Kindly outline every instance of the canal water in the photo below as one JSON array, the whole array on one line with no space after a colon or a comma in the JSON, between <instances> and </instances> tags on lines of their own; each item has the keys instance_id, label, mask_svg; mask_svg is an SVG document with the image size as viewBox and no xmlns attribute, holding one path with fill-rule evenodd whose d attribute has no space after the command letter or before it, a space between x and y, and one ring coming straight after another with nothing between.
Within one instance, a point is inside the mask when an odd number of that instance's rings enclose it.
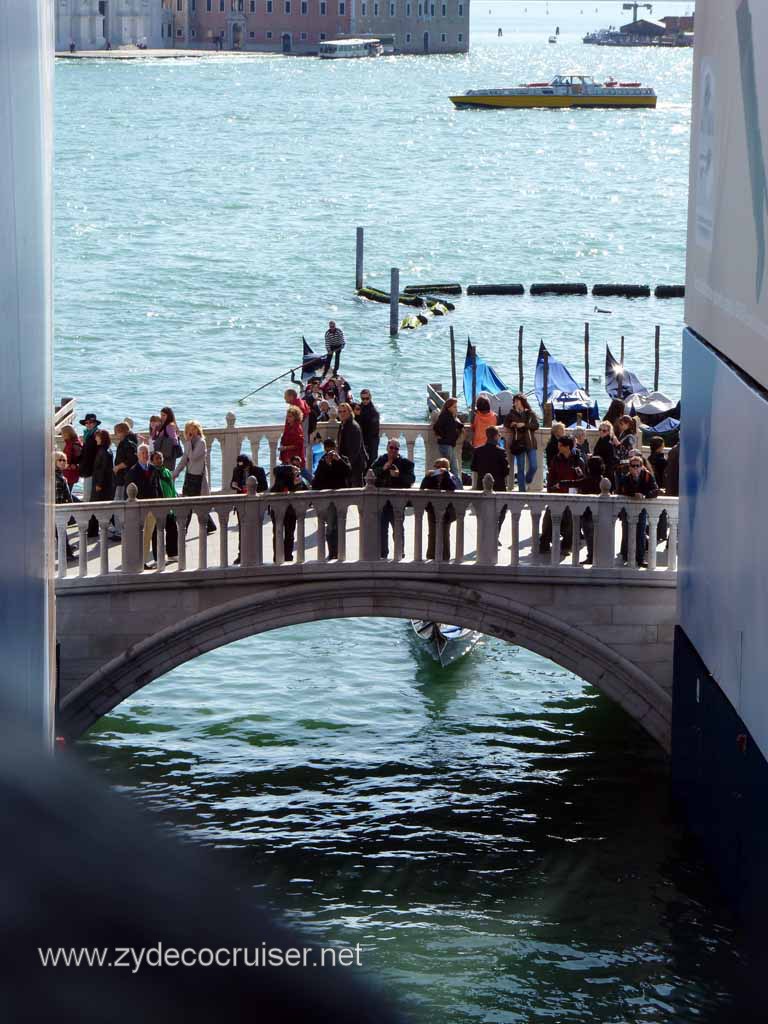
<instances>
[{"instance_id":1,"label":"canal water","mask_svg":"<svg viewBox=\"0 0 768 1024\"><path fill-rule=\"evenodd\" d=\"M296 362L303 334L318 347L329 316L338 319L349 340L343 363L354 386L370 385L386 419L423 418L425 382L448 379L447 322L389 340L386 309L354 297L354 226L367 227L367 280L385 287L390 266L400 266L404 282L567 280L677 283L683 281L691 54L683 51L614 53L581 46L580 33L620 19L619 4L529 4L493 4L473 17L473 47L469 55L326 64L310 59L60 62L56 71L56 388L111 423L128 414L138 423L167 402L184 418L219 424L230 408L245 422L274 422L282 409L279 384L242 409L235 399ZM117 790L137 797L220 860L243 868L268 904L319 940L362 944L365 970L384 984L417 1022L685 1022L722 1020L745 976L735 926L669 807L666 763L657 748L623 712L582 681L526 651L487 638L473 654L444 672L424 657L406 622L370 619L307 624L242 641L184 665L123 704L81 742L81 753ZM626 338L627 363L643 378L652 373L654 325L662 326L661 388L677 395L682 307L678 302L526 298L461 299L450 321L516 387L516 331L524 325L527 388L540 337L581 376L583 323L592 324L592 389L601 396L602 346ZM652 83L661 97L655 112L457 112L447 95L469 88L538 80L574 64L598 76ZM557 49L545 41L556 23L562 28Z\"/></svg>"}]
</instances>

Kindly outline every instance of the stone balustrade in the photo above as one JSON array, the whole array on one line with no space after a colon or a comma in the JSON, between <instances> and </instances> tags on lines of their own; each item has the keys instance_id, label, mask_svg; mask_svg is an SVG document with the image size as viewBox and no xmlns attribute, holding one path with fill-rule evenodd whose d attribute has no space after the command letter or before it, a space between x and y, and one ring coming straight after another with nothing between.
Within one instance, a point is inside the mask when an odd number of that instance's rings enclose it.
<instances>
[{"instance_id":1,"label":"stone balustrade","mask_svg":"<svg viewBox=\"0 0 768 1024\"><path fill-rule=\"evenodd\" d=\"M122 585L126 577L171 580L175 577L225 571L235 578L250 569L268 568L287 573L282 542L287 521L295 517L294 572L311 563L327 563L324 526L330 514L338 520L338 567L350 563L381 563L381 517L390 510L394 526L389 542L394 562L449 574L452 566L523 575L529 572L558 576L589 575L596 579L676 574L678 499L662 497L650 501L610 496L606 480L601 496L490 491L491 478L486 476L484 489L452 492L376 489L370 473L366 488L331 491L307 491L284 495L255 493L256 480L250 477L248 495L216 494L193 498L135 500L135 485L130 485L126 502L70 504L56 507L58 575L59 584L74 585L87 578ZM149 529L157 522L157 567L145 570L143 534L149 516ZM178 561L166 557L163 524L167 516L174 515L178 534ZM642 515L648 531L647 569L636 567L636 544ZM575 542L567 555L561 548L561 523L570 516ZM122 543L110 544L107 531L114 512L122 523ZM539 549L546 509L551 520L551 548L543 554ZM80 541L76 564L66 563L67 530ZM99 524L99 540L89 546L87 530L92 515ZM409 446L430 428L407 425ZM594 563L586 564L586 534L593 534ZM268 428L242 428L260 441ZM434 531L434 558L426 558L430 530ZM444 531L440 526L446 518L450 552L443 551ZM219 529L212 534L205 532L209 514ZM626 532L626 558L621 558L622 534ZM74 518L74 531L67 523Z\"/></svg>"}]
</instances>

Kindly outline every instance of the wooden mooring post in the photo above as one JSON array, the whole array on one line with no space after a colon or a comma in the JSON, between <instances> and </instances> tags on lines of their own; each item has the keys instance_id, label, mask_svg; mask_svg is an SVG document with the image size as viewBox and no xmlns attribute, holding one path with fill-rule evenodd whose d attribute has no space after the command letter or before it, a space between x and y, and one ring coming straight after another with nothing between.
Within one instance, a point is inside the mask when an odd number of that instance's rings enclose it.
<instances>
[{"instance_id":1,"label":"wooden mooring post","mask_svg":"<svg viewBox=\"0 0 768 1024\"><path fill-rule=\"evenodd\" d=\"M519 328L518 337L518 365L519 387L519 392L523 393L524 387L523 360L523 337L524 329L522 324Z\"/></svg>"},{"instance_id":2,"label":"wooden mooring post","mask_svg":"<svg viewBox=\"0 0 768 1024\"><path fill-rule=\"evenodd\" d=\"M455 396L457 389L456 364L455 339L454 329L452 325L449 330L450 338L451 375L451 380L452 384L451 389L451 396Z\"/></svg>"},{"instance_id":3,"label":"wooden mooring post","mask_svg":"<svg viewBox=\"0 0 768 1024\"><path fill-rule=\"evenodd\" d=\"M585 322L584 329L584 351L585 373L585 390L588 395L589 393L589 357L590 335L590 326L588 322Z\"/></svg>"},{"instance_id":4,"label":"wooden mooring post","mask_svg":"<svg viewBox=\"0 0 768 1024\"><path fill-rule=\"evenodd\" d=\"M364 229L361 225L356 228L356 268L355 287L357 291L363 287L364 267Z\"/></svg>"},{"instance_id":5,"label":"wooden mooring post","mask_svg":"<svg viewBox=\"0 0 768 1024\"><path fill-rule=\"evenodd\" d=\"M471 407L472 420L474 418L476 406L477 388L477 354L475 346L471 345L470 339L468 336L468 343L471 347L472 369L472 384Z\"/></svg>"},{"instance_id":6,"label":"wooden mooring post","mask_svg":"<svg viewBox=\"0 0 768 1024\"><path fill-rule=\"evenodd\" d=\"M622 334L620 341L620 362L623 368L624 361L625 343L625 339Z\"/></svg>"},{"instance_id":7,"label":"wooden mooring post","mask_svg":"<svg viewBox=\"0 0 768 1024\"><path fill-rule=\"evenodd\" d=\"M397 336L399 329L399 268L391 268L390 277L390 325L389 330L390 336Z\"/></svg>"},{"instance_id":8,"label":"wooden mooring post","mask_svg":"<svg viewBox=\"0 0 768 1024\"><path fill-rule=\"evenodd\" d=\"M658 392L659 382L660 358L660 325L656 325L655 330L655 352L654 375L654 381L653 390Z\"/></svg>"},{"instance_id":9,"label":"wooden mooring post","mask_svg":"<svg viewBox=\"0 0 768 1024\"><path fill-rule=\"evenodd\" d=\"M547 420L548 390L549 378L549 354L545 347L543 357L543 384L542 407L542 413L545 427L546 426L551 424L551 417L548 425Z\"/></svg>"}]
</instances>

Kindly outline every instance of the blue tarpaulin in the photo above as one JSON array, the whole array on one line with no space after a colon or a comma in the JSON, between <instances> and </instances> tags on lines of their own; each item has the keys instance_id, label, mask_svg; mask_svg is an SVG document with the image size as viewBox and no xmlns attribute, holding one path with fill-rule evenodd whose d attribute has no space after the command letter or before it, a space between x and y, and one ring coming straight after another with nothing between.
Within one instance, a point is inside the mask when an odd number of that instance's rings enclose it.
<instances>
[{"instance_id":1,"label":"blue tarpaulin","mask_svg":"<svg viewBox=\"0 0 768 1024\"><path fill-rule=\"evenodd\" d=\"M494 394L508 389L498 376L492 366L485 361L475 350L476 368L476 384L475 397L482 392ZM472 346L468 342L464 371L464 395L467 406L472 407L472 382L473 378L472 363Z\"/></svg>"},{"instance_id":2,"label":"blue tarpaulin","mask_svg":"<svg viewBox=\"0 0 768 1024\"><path fill-rule=\"evenodd\" d=\"M542 408L546 400L552 403L554 417L569 426L576 422L579 413L591 423L595 423L599 417L598 405L576 382L565 365L560 362L551 355L542 343L540 347L536 366L534 384L536 396ZM548 366L546 399L544 395L544 358L546 352Z\"/></svg>"},{"instance_id":3,"label":"blue tarpaulin","mask_svg":"<svg viewBox=\"0 0 768 1024\"><path fill-rule=\"evenodd\" d=\"M639 380L637 376L620 364L613 356L608 346L606 344L605 384L606 390L610 398L625 400L631 395L648 393L648 389Z\"/></svg>"},{"instance_id":4,"label":"blue tarpaulin","mask_svg":"<svg viewBox=\"0 0 768 1024\"><path fill-rule=\"evenodd\" d=\"M535 393L540 405L543 409L544 403L549 400L554 392L574 392L579 390L579 386L566 367L549 353L542 342L539 350L535 372L534 387ZM547 396L544 395L544 358L546 352L548 359Z\"/></svg>"}]
</instances>

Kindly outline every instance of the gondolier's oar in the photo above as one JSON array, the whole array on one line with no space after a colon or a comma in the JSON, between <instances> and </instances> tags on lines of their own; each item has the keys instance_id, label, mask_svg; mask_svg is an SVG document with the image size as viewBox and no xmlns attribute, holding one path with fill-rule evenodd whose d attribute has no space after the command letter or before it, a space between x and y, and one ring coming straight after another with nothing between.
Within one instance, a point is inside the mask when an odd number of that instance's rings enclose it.
<instances>
[{"instance_id":1,"label":"gondolier's oar","mask_svg":"<svg viewBox=\"0 0 768 1024\"><path fill-rule=\"evenodd\" d=\"M286 376L295 373L296 370L301 368L302 364L301 364L284 372L250 392L238 400L238 405L245 405L247 400L255 394Z\"/></svg>"}]
</instances>

